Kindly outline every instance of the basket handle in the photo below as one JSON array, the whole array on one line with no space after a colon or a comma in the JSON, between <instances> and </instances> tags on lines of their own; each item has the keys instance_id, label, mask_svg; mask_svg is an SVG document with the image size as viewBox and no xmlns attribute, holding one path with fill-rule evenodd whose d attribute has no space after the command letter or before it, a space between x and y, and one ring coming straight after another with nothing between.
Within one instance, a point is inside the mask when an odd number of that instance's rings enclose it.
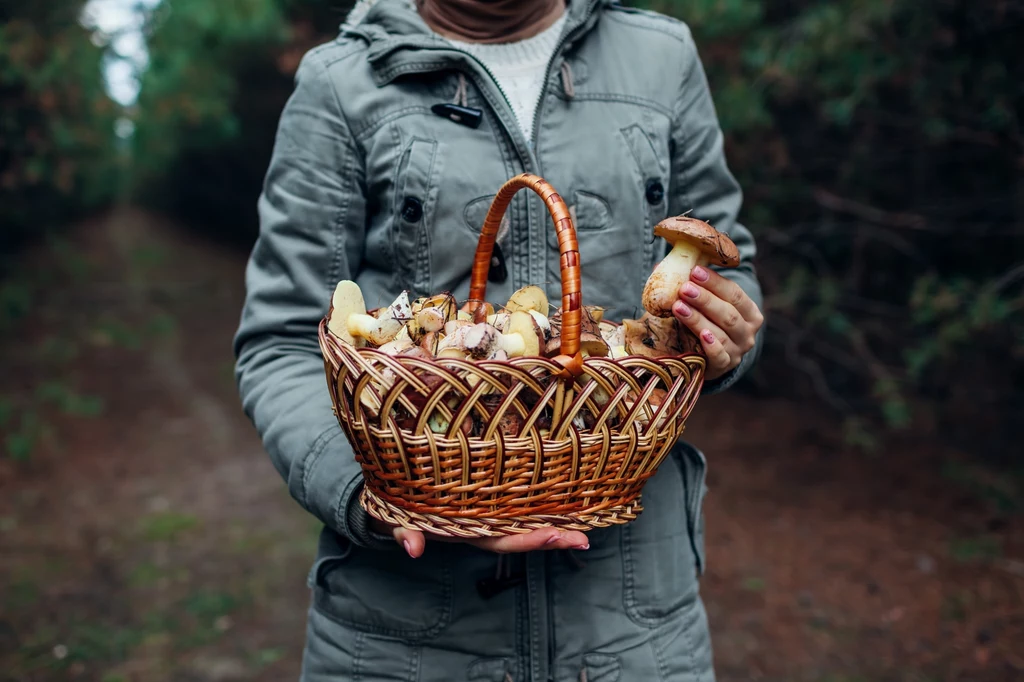
<instances>
[{"instance_id":1,"label":"basket handle","mask_svg":"<svg viewBox=\"0 0 1024 682\"><path fill-rule=\"evenodd\" d=\"M580 350L581 319L582 315L580 261L576 231L568 208L563 199L547 181L536 175L523 173L510 179L502 186L492 202L481 231L474 259L471 277L468 306L469 312L476 313L486 300L485 296L489 270L496 236L505 213L514 195L521 189L530 189L542 198L552 218L559 243L562 300L560 355L554 358L571 376L579 376L583 369L583 360Z\"/></svg>"}]
</instances>

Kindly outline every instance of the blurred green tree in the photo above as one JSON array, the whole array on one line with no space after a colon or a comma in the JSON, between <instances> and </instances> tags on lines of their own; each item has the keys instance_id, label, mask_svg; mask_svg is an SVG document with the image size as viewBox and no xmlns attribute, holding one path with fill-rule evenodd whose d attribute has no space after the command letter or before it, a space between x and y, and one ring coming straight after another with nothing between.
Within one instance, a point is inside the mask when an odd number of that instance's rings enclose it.
<instances>
[{"instance_id":1,"label":"blurred green tree","mask_svg":"<svg viewBox=\"0 0 1024 682\"><path fill-rule=\"evenodd\" d=\"M0 253L6 253L62 221L105 203L118 191L119 156L114 127L120 108L107 96L101 72L102 50L91 42L90 32L77 21L84 1L34 0L30 3L4 0L0 4Z\"/></svg>"},{"instance_id":2,"label":"blurred green tree","mask_svg":"<svg viewBox=\"0 0 1024 682\"><path fill-rule=\"evenodd\" d=\"M142 79L134 147L136 186L143 200L186 219L189 223L213 235L250 242L254 233L256 201L272 147L278 116L293 86L293 75L303 51L333 36L348 7L343 3L312 0L164 0L148 18L150 63Z\"/></svg>"}]
</instances>

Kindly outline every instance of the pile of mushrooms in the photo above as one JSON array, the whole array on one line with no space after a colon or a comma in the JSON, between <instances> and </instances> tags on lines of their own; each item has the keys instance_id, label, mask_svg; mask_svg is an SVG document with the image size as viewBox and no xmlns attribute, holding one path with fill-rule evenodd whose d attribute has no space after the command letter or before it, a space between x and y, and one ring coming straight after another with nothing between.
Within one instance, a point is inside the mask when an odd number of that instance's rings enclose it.
<instances>
[{"instance_id":1,"label":"pile of mushrooms","mask_svg":"<svg viewBox=\"0 0 1024 682\"><path fill-rule=\"evenodd\" d=\"M460 308L450 292L410 300L409 291L404 291L388 306L367 312L362 291L354 281L339 281L331 300L327 326L331 333L351 346L374 348L391 356L414 356L422 358L450 358L474 361L499 361L517 357L555 357L561 353L561 309L552 312L546 295L541 287L530 285L517 290L502 308L486 303L473 314L467 304ZM695 266L735 267L739 262L738 250L730 238L705 222L684 216L668 218L654 227L654 233L672 244L672 249L651 274L643 292L642 303L645 313L638 319L624 319L619 325L605 320L603 307L586 305L582 310L580 348L581 356L617 359L635 356L654 358L703 352L699 339L673 317L671 308ZM508 436L517 436L522 425L519 416L508 411L499 419L499 431ZM427 425L436 433L451 432L451 424L434 414ZM483 425L469 416L458 428L467 436L478 433ZM654 389L647 399L652 415L665 396L663 389ZM580 428L593 426L594 416L583 409L573 422ZM401 428L411 428L415 420L402 409L395 415ZM596 404L602 408L611 398L601 389L591 393ZM622 404L625 410L633 410L637 396L626 396ZM453 414L458 408L458 398L444 401ZM582 387L594 380L585 373L578 382ZM547 430L543 419L536 422L542 433ZM646 422L646 417L640 413L637 421Z\"/></svg>"}]
</instances>

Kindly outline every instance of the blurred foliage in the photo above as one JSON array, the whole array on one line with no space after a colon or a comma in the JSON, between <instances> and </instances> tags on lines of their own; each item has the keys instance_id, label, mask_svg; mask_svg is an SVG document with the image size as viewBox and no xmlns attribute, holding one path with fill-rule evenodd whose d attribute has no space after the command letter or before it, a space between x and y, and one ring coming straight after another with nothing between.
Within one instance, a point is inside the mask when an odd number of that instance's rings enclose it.
<instances>
[{"instance_id":1,"label":"blurred foliage","mask_svg":"<svg viewBox=\"0 0 1024 682\"><path fill-rule=\"evenodd\" d=\"M0 208L0 253L4 253L57 223L103 203L116 192L118 159L114 123L119 111L106 94L101 74L102 50L91 42L89 32L78 23L78 15L85 1L34 0L30 3L13 0L0 0Z\"/></svg>"},{"instance_id":2,"label":"blurred foliage","mask_svg":"<svg viewBox=\"0 0 1024 682\"><path fill-rule=\"evenodd\" d=\"M144 201L184 218L206 232L250 242L256 218L256 201L272 147L279 113L293 86L293 75L302 54L316 43L326 41L336 31L348 6L325 0L164 0L148 20L150 64L142 79L135 138L136 184Z\"/></svg>"},{"instance_id":3,"label":"blurred foliage","mask_svg":"<svg viewBox=\"0 0 1024 682\"><path fill-rule=\"evenodd\" d=\"M892 0L727 0L667 0L633 3L684 18L692 27L706 66L727 139L730 163L747 192L743 219L755 232L760 246L759 269L767 293L768 321L765 356L753 379L772 394L815 394L847 416L847 439L870 448L876 424L941 423L945 433L961 435L994 454L1016 455L1014 418L1024 410L1024 203L1024 63L1018 58L1024 27L1024 3Z\"/></svg>"}]
</instances>

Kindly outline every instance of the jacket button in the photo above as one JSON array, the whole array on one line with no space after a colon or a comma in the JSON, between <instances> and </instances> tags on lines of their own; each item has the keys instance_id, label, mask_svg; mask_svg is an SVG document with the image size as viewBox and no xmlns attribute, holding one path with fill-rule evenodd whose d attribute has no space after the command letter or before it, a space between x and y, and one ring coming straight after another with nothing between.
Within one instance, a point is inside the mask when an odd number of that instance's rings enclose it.
<instances>
[{"instance_id":1,"label":"jacket button","mask_svg":"<svg viewBox=\"0 0 1024 682\"><path fill-rule=\"evenodd\" d=\"M661 203L664 197L664 187L660 181L654 180L647 184L645 193L647 201L652 205L656 205Z\"/></svg>"},{"instance_id":2,"label":"jacket button","mask_svg":"<svg viewBox=\"0 0 1024 682\"><path fill-rule=\"evenodd\" d=\"M419 221L423 215L423 209L422 202L418 199L414 197L406 197L403 202L401 209L401 217L407 222L414 223Z\"/></svg>"}]
</instances>

